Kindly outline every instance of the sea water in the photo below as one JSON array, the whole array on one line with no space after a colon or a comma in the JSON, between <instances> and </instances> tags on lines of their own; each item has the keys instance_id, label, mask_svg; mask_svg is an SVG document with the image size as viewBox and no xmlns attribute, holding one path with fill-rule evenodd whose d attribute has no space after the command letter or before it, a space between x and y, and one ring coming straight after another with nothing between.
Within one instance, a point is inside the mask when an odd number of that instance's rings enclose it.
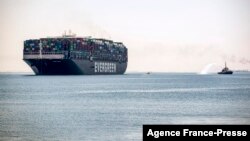
<instances>
[{"instance_id":1,"label":"sea water","mask_svg":"<svg viewBox=\"0 0 250 141\"><path fill-rule=\"evenodd\" d=\"M23 74L0 74L0 140L72 140L89 140L98 141L102 140L127 141L138 141L142 140L142 124L250 124L250 73L245 73L229 75L219 75L215 74L207 75L200 75L192 73L155 73L149 74L137 73L133 74L131 73L123 75L97 75L86 76L82 75L54 76L39 76Z\"/></svg>"}]
</instances>

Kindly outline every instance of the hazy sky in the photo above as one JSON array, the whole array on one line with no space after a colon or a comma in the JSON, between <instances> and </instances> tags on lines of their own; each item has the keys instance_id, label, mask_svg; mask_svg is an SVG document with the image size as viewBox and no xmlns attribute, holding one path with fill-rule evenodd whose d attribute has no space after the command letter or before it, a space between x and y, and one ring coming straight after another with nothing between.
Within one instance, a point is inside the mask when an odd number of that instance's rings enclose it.
<instances>
[{"instance_id":1,"label":"hazy sky","mask_svg":"<svg viewBox=\"0 0 250 141\"><path fill-rule=\"evenodd\" d=\"M128 47L129 59L128 71L147 71L170 72L199 72L207 65L213 63L222 66L225 60L231 69L250 69L250 0L136 0L42 0L0 0L0 71L25 72L32 70L23 62L22 57L23 41L27 39L61 35L66 30L70 30L80 36L89 36L106 38L122 42Z\"/></svg>"}]
</instances>

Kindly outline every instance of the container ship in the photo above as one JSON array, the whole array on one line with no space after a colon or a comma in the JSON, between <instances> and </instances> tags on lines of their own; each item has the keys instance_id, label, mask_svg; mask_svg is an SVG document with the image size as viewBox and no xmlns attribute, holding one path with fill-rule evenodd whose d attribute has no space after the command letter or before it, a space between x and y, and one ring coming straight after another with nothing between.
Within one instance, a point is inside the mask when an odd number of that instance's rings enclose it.
<instances>
[{"instance_id":1,"label":"container ship","mask_svg":"<svg viewBox=\"0 0 250 141\"><path fill-rule=\"evenodd\" d=\"M85 75L108 74L124 74L126 70L127 66L128 58L128 51L124 44L120 42L115 42L111 40L103 39L99 38L83 37L78 37L74 34L65 34L59 37L51 37L36 39L30 39L24 41L23 55L23 60L29 65L36 75Z\"/></svg>"}]
</instances>

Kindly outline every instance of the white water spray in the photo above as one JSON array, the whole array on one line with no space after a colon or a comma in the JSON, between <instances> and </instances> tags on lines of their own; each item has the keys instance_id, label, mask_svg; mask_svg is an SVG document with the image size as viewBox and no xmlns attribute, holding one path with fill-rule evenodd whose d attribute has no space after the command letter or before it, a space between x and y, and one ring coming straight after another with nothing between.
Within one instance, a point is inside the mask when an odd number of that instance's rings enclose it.
<instances>
[{"instance_id":1,"label":"white water spray","mask_svg":"<svg viewBox=\"0 0 250 141\"><path fill-rule=\"evenodd\" d=\"M207 65L202 69L203 70L199 73L202 74L207 74L218 73L216 72L220 71L221 67L217 65L215 64L217 63L211 63Z\"/></svg>"}]
</instances>

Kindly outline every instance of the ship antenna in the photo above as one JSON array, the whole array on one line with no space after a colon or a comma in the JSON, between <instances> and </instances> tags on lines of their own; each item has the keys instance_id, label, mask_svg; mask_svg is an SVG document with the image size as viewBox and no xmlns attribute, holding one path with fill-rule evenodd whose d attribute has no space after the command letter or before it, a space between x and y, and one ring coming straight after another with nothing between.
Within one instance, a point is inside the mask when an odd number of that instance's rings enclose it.
<instances>
[{"instance_id":1,"label":"ship antenna","mask_svg":"<svg viewBox=\"0 0 250 141\"><path fill-rule=\"evenodd\" d=\"M226 61L225 63L225 67L228 67L226 65Z\"/></svg>"}]
</instances>

